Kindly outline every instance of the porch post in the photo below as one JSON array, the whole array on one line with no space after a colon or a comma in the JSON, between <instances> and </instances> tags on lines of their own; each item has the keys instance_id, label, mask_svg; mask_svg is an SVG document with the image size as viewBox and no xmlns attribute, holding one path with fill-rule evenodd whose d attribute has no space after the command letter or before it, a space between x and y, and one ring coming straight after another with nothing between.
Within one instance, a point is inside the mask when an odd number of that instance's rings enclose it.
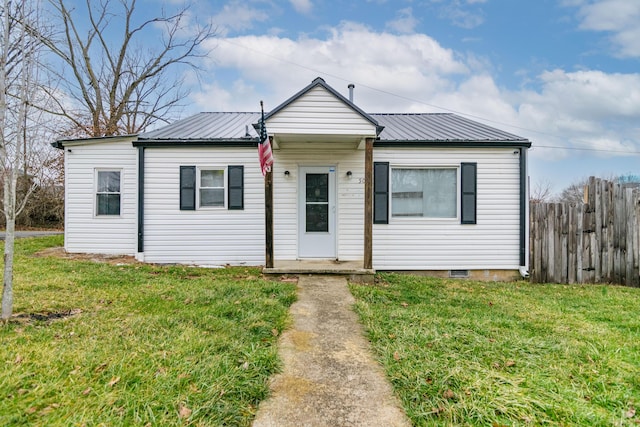
<instances>
[{"instance_id":1,"label":"porch post","mask_svg":"<svg viewBox=\"0 0 640 427\"><path fill-rule=\"evenodd\" d=\"M265 176L265 191L264 195L265 199L265 268L274 268L273 251L273 173L271 169ZM272 143L272 138L270 135L270 143Z\"/></svg>"},{"instance_id":2,"label":"porch post","mask_svg":"<svg viewBox=\"0 0 640 427\"><path fill-rule=\"evenodd\" d=\"M363 268L368 269L372 269L372 233L373 211L373 138L367 138L365 148L365 162L364 215L364 263Z\"/></svg>"}]
</instances>

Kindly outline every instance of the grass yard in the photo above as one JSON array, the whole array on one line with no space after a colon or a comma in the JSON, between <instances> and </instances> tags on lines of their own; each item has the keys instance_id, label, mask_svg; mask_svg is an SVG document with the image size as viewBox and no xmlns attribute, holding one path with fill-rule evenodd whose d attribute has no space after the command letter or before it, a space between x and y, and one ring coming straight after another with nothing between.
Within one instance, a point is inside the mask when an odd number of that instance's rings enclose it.
<instances>
[{"instance_id":1,"label":"grass yard","mask_svg":"<svg viewBox=\"0 0 640 427\"><path fill-rule=\"evenodd\" d=\"M207 269L130 264L120 265L34 255L44 248L62 245L62 236L47 238L19 240L17 244L14 293L14 320L0 327L0 426L159 425L250 425L259 402L268 394L267 380L279 367L276 344L278 334L287 326L289 305L295 300L295 284L264 280L256 268Z\"/></svg>"},{"instance_id":2,"label":"grass yard","mask_svg":"<svg viewBox=\"0 0 640 427\"><path fill-rule=\"evenodd\" d=\"M416 426L466 425L477 426L558 425L563 426L623 426L640 425L640 289L606 286L533 285L528 283L481 283L389 274L381 274L376 285L350 285L357 300L356 309L364 324L375 351L408 415Z\"/></svg>"}]
</instances>

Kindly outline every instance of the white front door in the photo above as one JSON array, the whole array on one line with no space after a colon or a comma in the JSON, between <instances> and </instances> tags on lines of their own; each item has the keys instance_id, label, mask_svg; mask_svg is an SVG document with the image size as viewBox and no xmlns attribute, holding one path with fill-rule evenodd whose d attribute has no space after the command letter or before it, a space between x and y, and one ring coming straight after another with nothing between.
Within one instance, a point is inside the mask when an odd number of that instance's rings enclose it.
<instances>
[{"instance_id":1,"label":"white front door","mask_svg":"<svg viewBox=\"0 0 640 427\"><path fill-rule=\"evenodd\" d=\"M335 166L324 166L322 167L300 167L299 180L298 222L299 226L298 235L298 254L300 258L321 258L336 259L336 253L336 191Z\"/></svg>"}]
</instances>

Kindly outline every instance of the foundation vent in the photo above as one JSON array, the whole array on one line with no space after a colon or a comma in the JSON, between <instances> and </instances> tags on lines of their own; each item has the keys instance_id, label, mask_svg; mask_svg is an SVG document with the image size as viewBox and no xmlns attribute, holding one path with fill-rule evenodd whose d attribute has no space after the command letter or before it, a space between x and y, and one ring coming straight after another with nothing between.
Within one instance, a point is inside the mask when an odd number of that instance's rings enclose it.
<instances>
[{"instance_id":1,"label":"foundation vent","mask_svg":"<svg viewBox=\"0 0 640 427\"><path fill-rule=\"evenodd\" d=\"M450 270L449 273L449 277L452 278L468 278L469 276L469 270Z\"/></svg>"}]
</instances>

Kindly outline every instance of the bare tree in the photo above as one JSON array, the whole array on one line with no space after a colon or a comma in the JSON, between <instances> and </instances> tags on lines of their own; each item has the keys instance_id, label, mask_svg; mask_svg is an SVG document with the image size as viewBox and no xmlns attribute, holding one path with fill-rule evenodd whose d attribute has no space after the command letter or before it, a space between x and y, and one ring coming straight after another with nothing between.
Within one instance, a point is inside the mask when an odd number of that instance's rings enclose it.
<instances>
[{"instance_id":1,"label":"bare tree","mask_svg":"<svg viewBox=\"0 0 640 427\"><path fill-rule=\"evenodd\" d=\"M192 24L188 7L180 9L175 13L141 21L136 14L136 0L100 1L86 0L83 15L67 6L68 0L50 0L61 24L62 33L59 39L42 38L48 47L66 65L65 69L57 72L61 83L60 90L71 98L57 97L58 103L54 110L58 111L73 124L72 134L93 137L138 133L158 121L168 121L173 110L180 106L187 94L182 88L182 80L169 77L170 72L198 69L197 60L209 54L201 50L203 42L216 35L211 25L199 26ZM155 35L154 40L159 40L158 47L149 46L149 34Z\"/></svg>"},{"instance_id":2,"label":"bare tree","mask_svg":"<svg viewBox=\"0 0 640 427\"><path fill-rule=\"evenodd\" d=\"M585 188L588 184L588 178L582 178L572 183L561 191L557 198L556 202L563 202L577 205L578 204L584 203Z\"/></svg>"},{"instance_id":3,"label":"bare tree","mask_svg":"<svg viewBox=\"0 0 640 427\"><path fill-rule=\"evenodd\" d=\"M585 189L589 182L589 178L584 177L578 180L565 187L555 199L558 202L566 202L572 204L577 204L584 203L585 193ZM600 178L611 182L620 184L626 187L635 188L640 187L640 176L633 174L618 175L610 174L611 175L600 177Z\"/></svg>"},{"instance_id":4,"label":"bare tree","mask_svg":"<svg viewBox=\"0 0 640 427\"><path fill-rule=\"evenodd\" d=\"M6 321L12 315L13 299L13 266L15 227L16 218L23 208L34 188L31 184L19 191L19 178L27 176L31 164L37 167L38 161L34 157L43 152L31 148L31 144L39 138L32 132L38 132L42 129L39 120L43 112L32 107L40 98L38 79L39 49L41 45L38 39L34 37L29 28L39 28L37 4L30 0L18 1L3 0L0 6L0 151L2 191L2 212L5 218L6 228L4 255L2 306L1 318Z\"/></svg>"},{"instance_id":5,"label":"bare tree","mask_svg":"<svg viewBox=\"0 0 640 427\"><path fill-rule=\"evenodd\" d=\"M544 180L536 182L531 191L530 198L530 203L544 203L550 201L552 194L552 183L548 180Z\"/></svg>"}]
</instances>

